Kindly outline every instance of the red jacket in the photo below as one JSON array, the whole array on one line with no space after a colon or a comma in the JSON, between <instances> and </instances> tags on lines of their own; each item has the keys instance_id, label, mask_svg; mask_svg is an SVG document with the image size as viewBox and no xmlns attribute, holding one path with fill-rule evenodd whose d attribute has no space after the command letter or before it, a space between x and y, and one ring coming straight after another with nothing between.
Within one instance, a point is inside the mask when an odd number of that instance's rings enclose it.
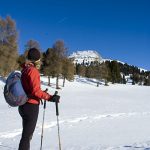
<instances>
[{"instance_id":1,"label":"red jacket","mask_svg":"<svg viewBox=\"0 0 150 150\"><path fill-rule=\"evenodd\" d=\"M40 77L39 71L36 69L33 63L29 63L27 64L23 64L22 74L21 79L23 87L26 93L29 97L29 98L28 102L34 104L39 104L41 99L48 100L52 96L47 93L41 90Z\"/></svg>"}]
</instances>

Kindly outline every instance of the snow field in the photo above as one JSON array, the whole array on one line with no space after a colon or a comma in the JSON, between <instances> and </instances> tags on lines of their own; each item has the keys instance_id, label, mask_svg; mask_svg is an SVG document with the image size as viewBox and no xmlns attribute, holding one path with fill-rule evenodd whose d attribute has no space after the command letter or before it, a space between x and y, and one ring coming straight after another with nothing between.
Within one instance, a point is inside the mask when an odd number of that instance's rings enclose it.
<instances>
[{"instance_id":1,"label":"snow field","mask_svg":"<svg viewBox=\"0 0 150 150\"><path fill-rule=\"evenodd\" d=\"M118 84L107 86L100 85L100 87L96 87L96 84L84 78L75 78L74 82L70 82L66 81L65 87L58 91L61 98L59 106L59 110L60 114L59 118L60 124L60 132L61 136L62 150L138 150L146 150L150 149L150 91L150 87L141 86L135 85L136 86L128 85L120 85ZM3 95L3 91L4 83L0 80L0 95L1 99L0 104L0 145L9 146L17 150L18 145L21 135L22 128L21 123L21 117L19 116L17 108L9 108L5 102ZM57 150L58 148L57 121L56 123L55 104L47 102L44 131L43 150ZM40 111L38 121L31 144L31 150L38 150L40 146L41 131L43 111L43 106L40 106ZM53 78L52 83L52 87L48 87L51 94L55 92L55 81ZM46 88L47 78L42 76L42 87L43 91ZM0 147L2 150L8 149L5 147ZM62 81L60 81L60 85L62 85Z\"/></svg>"}]
</instances>

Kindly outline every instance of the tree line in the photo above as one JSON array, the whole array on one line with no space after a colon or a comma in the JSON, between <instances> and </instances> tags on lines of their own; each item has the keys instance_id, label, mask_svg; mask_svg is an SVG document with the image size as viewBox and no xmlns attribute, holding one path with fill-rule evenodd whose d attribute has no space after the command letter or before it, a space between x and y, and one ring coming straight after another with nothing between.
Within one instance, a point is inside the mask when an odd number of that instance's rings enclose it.
<instances>
[{"instance_id":1,"label":"tree line","mask_svg":"<svg viewBox=\"0 0 150 150\"><path fill-rule=\"evenodd\" d=\"M107 61L99 63L101 62L97 62L99 61L91 62L91 64L84 64L84 62L81 64L76 64L76 68L75 71L77 75L89 78L93 78L97 79L97 86L99 86L100 81L104 80L106 86L108 82L125 84L128 82L132 82L130 83L134 85L134 84L145 85L150 86L150 71L146 71L142 70L142 71L137 67L132 65L128 65L126 62L125 64L115 61ZM130 80L132 81L127 81Z\"/></svg>"},{"instance_id":2,"label":"tree line","mask_svg":"<svg viewBox=\"0 0 150 150\"><path fill-rule=\"evenodd\" d=\"M14 20L9 16L8 15L5 19L1 18L0 19L0 75L3 76L7 76L11 71L16 70L16 69L21 70L21 64L24 63L29 49L34 47L40 50L41 50L41 59L42 64L43 64L40 71L43 75L48 77L48 85L51 86L51 78L55 77L56 79L56 89L60 88L59 85L59 77L63 78L63 87L65 84L65 80L73 80L75 74L76 75L81 76L89 78L93 78L97 79L97 86L99 86L100 82L98 81L104 81L106 86L107 84L108 86L108 82L117 83L121 83L126 84L127 80L125 76L129 75L132 80L132 84L146 85L150 85L150 72L141 71L137 67L128 65L129 64L123 64L116 61L106 61L102 63L97 62L99 61L92 62L88 65L83 63L81 64L73 64L72 60L68 58L68 47L67 49L63 40L57 40L52 46L48 48L44 51L40 49L40 45L37 41L33 40L29 40L25 45L24 49L24 53L20 55L18 51L18 32L16 28L16 24Z\"/></svg>"},{"instance_id":3,"label":"tree line","mask_svg":"<svg viewBox=\"0 0 150 150\"><path fill-rule=\"evenodd\" d=\"M74 76L74 65L72 61L68 58L67 53L67 49L63 40L57 40L53 45L52 47L47 49L47 50L43 52L41 50L41 63L42 63L40 71L41 74L48 77L48 86L52 86L51 85L50 79L55 77L56 79L56 89L59 89L59 78L63 78L63 88L65 85L65 81L66 79L70 81L71 80L73 80ZM18 57L18 61L17 61L20 67L23 63L24 63L29 49L34 47L40 50L40 46L38 42L33 40L29 40L25 46L26 49L25 50L24 54L23 54Z\"/></svg>"}]
</instances>

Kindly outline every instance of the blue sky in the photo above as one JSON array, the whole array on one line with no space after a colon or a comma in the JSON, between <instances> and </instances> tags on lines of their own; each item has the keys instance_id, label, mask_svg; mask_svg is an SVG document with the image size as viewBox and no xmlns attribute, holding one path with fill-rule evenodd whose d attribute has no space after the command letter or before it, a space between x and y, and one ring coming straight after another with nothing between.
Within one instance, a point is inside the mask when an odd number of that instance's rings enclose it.
<instances>
[{"instance_id":1,"label":"blue sky","mask_svg":"<svg viewBox=\"0 0 150 150\"><path fill-rule=\"evenodd\" d=\"M83 50L87 49L96 50L101 54L103 58L115 59L150 70L150 62L149 60L150 52L150 0L73 0L15 0L11 1L0 1L0 16L4 18L6 15L10 15L16 22L18 31L19 31L19 36L18 40L19 44L19 52L23 53L26 42L31 39L38 41L44 51L49 47L51 47L56 40L60 39L64 40L65 43L68 48L70 53L77 50Z\"/></svg>"}]
</instances>

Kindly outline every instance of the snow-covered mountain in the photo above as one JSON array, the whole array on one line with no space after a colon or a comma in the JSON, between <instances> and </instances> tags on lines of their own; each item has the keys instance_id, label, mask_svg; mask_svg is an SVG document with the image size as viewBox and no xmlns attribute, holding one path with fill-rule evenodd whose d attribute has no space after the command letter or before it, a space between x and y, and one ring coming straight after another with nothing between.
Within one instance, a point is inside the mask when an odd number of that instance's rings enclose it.
<instances>
[{"instance_id":1,"label":"snow-covered mountain","mask_svg":"<svg viewBox=\"0 0 150 150\"><path fill-rule=\"evenodd\" d=\"M90 64L92 62L97 61L101 63L107 61L115 61L111 59L106 59L102 58L102 56L95 50L79 50L77 51L72 53L69 57L69 58L73 59L74 64L80 64L84 62L86 64ZM142 73L142 71L146 72L147 70L140 67L138 67ZM125 62L118 60L116 60L117 62L123 64L124 66ZM127 63L129 66L134 66L132 65L131 65Z\"/></svg>"},{"instance_id":2,"label":"snow-covered mountain","mask_svg":"<svg viewBox=\"0 0 150 150\"><path fill-rule=\"evenodd\" d=\"M81 51L74 52L68 57L72 59L73 59L74 63L80 64L84 62L85 63L90 63L96 61L100 62L102 59L101 55L96 51L94 50L85 50Z\"/></svg>"}]
</instances>

